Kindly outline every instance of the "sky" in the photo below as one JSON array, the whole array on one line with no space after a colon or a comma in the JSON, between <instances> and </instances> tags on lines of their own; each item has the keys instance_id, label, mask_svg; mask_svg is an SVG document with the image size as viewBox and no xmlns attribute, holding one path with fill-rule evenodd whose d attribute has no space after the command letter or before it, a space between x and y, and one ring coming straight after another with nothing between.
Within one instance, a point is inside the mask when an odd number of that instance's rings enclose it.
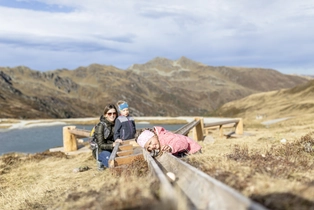
<instances>
[{"instance_id":1,"label":"sky","mask_svg":"<svg viewBox=\"0 0 314 210\"><path fill-rule=\"evenodd\" d=\"M70 70L92 64L111 65L121 69L126 69L134 64L143 64L157 57L177 60L183 56L200 63L211 66L229 66L263 68L274 69L284 74L295 74L314 75L314 0L306 0L181 0L87 0L0 0L0 66L5 67L25 66L38 71L47 71L66 68Z\"/></svg>"}]
</instances>

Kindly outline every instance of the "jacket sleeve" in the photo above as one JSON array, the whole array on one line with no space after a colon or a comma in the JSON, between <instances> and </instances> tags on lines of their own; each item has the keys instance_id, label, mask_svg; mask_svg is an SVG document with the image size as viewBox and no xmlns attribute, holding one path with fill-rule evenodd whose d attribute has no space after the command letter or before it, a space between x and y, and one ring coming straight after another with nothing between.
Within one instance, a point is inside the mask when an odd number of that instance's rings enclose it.
<instances>
[{"instance_id":1,"label":"jacket sleeve","mask_svg":"<svg viewBox=\"0 0 314 210\"><path fill-rule=\"evenodd\" d=\"M98 124L95 128L95 134L97 135L95 135L97 142L98 146L99 146L104 143L104 125L102 123L98 123Z\"/></svg>"},{"instance_id":2,"label":"jacket sleeve","mask_svg":"<svg viewBox=\"0 0 314 210\"><path fill-rule=\"evenodd\" d=\"M107 137L110 135L110 131L107 127L107 126L101 123L99 123L97 127L96 125L95 131L96 135L96 138L98 145L101 149L102 150L112 150L113 148L112 141L107 141Z\"/></svg>"},{"instance_id":3,"label":"jacket sleeve","mask_svg":"<svg viewBox=\"0 0 314 210\"><path fill-rule=\"evenodd\" d=\"M160 140L161 145L169 145L172 149L171 153L174 154L178 152L188 151L190 150L188 140L187 142L186 136L179 134L177 134L167 131L163 133L165 134L159 137L161 137Z\"/></svg>"},{"instance_id":4,"label":"jacket sleeve","mask_svg":"<svg viewBox=\"0 0 314 210\"><path fill-rule=\"evenodd\" d=\"M122 126L121 121L117 118L115 122L114 131L114 140L119 139L121 139L120 135L120 131Z\"/></svg>"}]
</instances>

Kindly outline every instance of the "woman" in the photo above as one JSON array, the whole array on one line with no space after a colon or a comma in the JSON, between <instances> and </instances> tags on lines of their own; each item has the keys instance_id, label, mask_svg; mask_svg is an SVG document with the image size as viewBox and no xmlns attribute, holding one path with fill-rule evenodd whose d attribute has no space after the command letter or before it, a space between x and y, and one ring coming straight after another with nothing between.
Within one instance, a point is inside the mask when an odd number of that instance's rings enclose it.
<instances>
[{"instance_id":1,"label":"woman","mask_svg":"<svg viewBox=\"0 0 314 210\"><path fill-rule=\"evenodd\" d=\"M186 136L180 134L176 134L167 130L162 127L156 126L152 129L146 128L139 131L136 136L135 139L138 144L149 152L156 153L156 151L163 151L168 152L178 157L181 157L189 154L193 154L201 151L201 146L197 142L190 138Z\"/></svg>"},{"instance_id":2,"label":"woman","mask_svg":"<svg viewBox=\"0 0 314 210\"><path fill-rule=\"evenodd\" d=\"M95 159L98 159L99 164L99 168L103 168L103 166L104 166L108 167L108 163L113 147L114 139L113 141L114 134L114 130L115 120L117 116L117 110L114 104L108 104L104 109L104 114L100 116L100 122L96 125L94 133L94 138L96 141L98 148L97 148L92 151Z\"/></svg>"}]
</instances>

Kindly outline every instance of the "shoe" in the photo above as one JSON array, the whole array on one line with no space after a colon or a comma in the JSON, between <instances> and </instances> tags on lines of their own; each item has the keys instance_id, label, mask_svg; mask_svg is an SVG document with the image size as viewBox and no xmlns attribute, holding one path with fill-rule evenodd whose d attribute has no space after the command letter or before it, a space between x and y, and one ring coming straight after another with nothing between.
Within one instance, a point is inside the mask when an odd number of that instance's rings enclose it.
<instances>
[{"instance_id":1,"label":"shoe","mask_svg":"<svg viewBox=\"0 0 314 210\"><path fill-rule=\"evenodd\" d=\"M88 166L81 166L81 167L73 169L73 172L78 173L76 172L81 172L86 171L90 169Z\"/></svg>"}]
</instances>

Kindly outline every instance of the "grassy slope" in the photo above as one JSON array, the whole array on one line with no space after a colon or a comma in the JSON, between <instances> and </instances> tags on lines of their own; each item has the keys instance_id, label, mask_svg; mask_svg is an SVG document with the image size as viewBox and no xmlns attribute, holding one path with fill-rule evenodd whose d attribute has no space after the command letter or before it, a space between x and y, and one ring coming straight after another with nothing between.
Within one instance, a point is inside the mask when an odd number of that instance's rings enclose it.
<instances>
[{"instance_id":1,"label":"grassy slope","mask_svg":"<svg viewBox=\"0 0 314 210\"><path fill-rule=\"evenodd\" d=\"M314 207L313 197L314 193L313 179L314 169L314 136L313 132L314 124L313 120L305 121L295 121L291 119L266 128L257 123L245 124L245 136L234 139L219 138L217 130L213 130L211 134L215 141L211 142L204 141L199 143L203 146L203 154L191 156L185 160L217 179L227 184L271 209L309 209ZM146 176L147 170L145 162L140 160L122 171L118 171L109 169L102 172L97 171L95 162L89 153L68 157L61 153L42 153L25 157L10 155L1 157L0 174L0 209L80 209L97 209L98 207L114 209L137 208L158 205L158 201L152 180L148 180ZM91 168L85 172L74 173L73 169L80 166L87 166ZM281 139L287 139L287 144L280 143ZM311 145L306 148L305 139ZM312 149L306 152L305 148ZM304 142L297 143L300 139Z\"/></svg>"}]
</instances>

